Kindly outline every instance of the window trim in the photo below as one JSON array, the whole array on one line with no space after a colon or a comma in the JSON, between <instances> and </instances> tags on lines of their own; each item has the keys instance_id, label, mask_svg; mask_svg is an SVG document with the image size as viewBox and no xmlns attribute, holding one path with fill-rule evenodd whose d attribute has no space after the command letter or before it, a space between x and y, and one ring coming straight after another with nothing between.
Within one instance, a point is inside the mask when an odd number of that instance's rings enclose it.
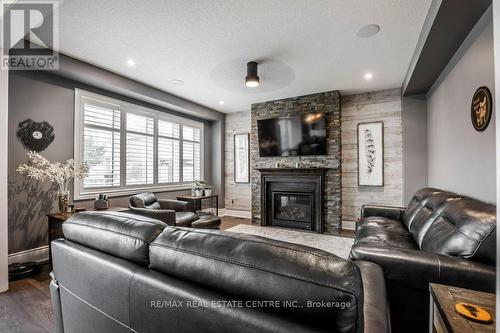
<instances>
[{"instance_id":1,"label":"window trim","mask_svg":"<svg viewBox=\"0 0 500 333\"><path fill-rule=\"evenodd\" d=\"M182 168L183 164L182 145L183 141L190 141L182 139L182 131L183 125L200 128L200 178L205 179L204 132L204 123L157 110L144 107L105 96L79 89L75 89L74 130L74 159L83 161L83 143L84 123L83 118L84 114L82 101L85 99L93 100L100 104L105 104L121 112L120 137L120 154L126 151L126 117L127 112L148 114L154 118L154 128L153 135L154 141L153 166L154 170L153 177L153 184L149 185L132 185L126 186L125 178L126 176L126 159L124 155L120 155L120 187L104 187L85 189L82 181L75 179L74 183L73 200L79 200L94 199L97 194L104 193L109 197L116 197L134 194L141 191L162 192L174 191L190 189L192 182L182 182L183 173ZM181 136L179 140L180 149L179 154L179 182L173 183L158 183L158 137L165 137L158 134L158 119L169 121L181 124Z\"/></svg>"}]
</instances>

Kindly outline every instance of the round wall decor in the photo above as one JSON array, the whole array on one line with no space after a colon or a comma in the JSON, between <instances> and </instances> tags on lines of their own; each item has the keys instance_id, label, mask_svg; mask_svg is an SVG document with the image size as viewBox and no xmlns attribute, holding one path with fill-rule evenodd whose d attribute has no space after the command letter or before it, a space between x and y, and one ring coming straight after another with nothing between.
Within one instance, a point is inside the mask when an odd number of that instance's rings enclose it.
<instances>
[{"instance_id":1,"label":"round wall decor","mask_svg":"<svg viewBox=\"0 0 500 333\"><path fill-rule=\"evenodd\" d=\"M487 128L491 118L492 112L492 98L490 90L487 87L483 86L476 90L473 96L471 104L471 120L474 128L478 131L483 131Z\"/></svg>"},{"instance_id":2,"label":"round wall decor","mask_svg":"<svg viewBox=\"0 0 500 333\"><path fill-rule=\"evenodd\" d=\"M54 128L47 122L36 122L31 119L26 119L18 124L17 137L26 149L38 152L45 150L53 141L55 137Z\"/></svg>"}]
</instances>

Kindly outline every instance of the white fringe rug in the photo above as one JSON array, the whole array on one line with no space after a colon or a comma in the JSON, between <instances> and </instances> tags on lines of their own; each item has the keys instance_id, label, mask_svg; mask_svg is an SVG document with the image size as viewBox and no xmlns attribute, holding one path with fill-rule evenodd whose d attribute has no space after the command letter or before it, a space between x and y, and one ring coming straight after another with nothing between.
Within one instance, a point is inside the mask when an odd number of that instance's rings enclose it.
<instances>
[{"instance_id":1,"label":"white fringe rug","mask_svg":"<svg viewBox=\"0 0 500 333\"><path fill-rule=\"evenodd\" d=\"M249 234L292 243L299 244L323 250L334 254L342 258L347 259L353 243L353 239L345 237L298 231L283 228L263 227L251 225L241 224L228 229L227 231Z\"/></svg>"}]
</instances>

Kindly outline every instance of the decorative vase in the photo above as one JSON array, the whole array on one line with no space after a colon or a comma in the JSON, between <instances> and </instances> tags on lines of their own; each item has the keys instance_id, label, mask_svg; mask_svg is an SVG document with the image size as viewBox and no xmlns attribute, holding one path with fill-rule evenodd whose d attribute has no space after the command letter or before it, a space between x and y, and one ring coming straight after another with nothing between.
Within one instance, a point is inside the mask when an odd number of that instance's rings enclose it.
<instances>
[{"instance_id":1,"label":"decorative vase","mask_svg":"<svg viewBox=\"0 0 500 333\"><path fill-rule=\"evenodd\" d=\"M212 194L212 189L205 189L204 192L205 196L211 196Z\"/></svg>"},{"instance_id":2,"label":"decorative vase","mask_svg":"<svg viewBox=\"0 0 500 333\"><path fill-rule=\"evenodd\" d=\"M199 197L203 196L203 190L195 190L195 196Z\"/></svg>"},{"instance_id":3,"label":"decorative vase","mask_svg":"<svg viewBox=\"0 0 500 333\"><path fill-rule=\"evenodd\" d=\"M58 192L58 198L59 212L61 213L66 212L68 211L69 201L69 191L61 191L63 192Z\"/></svg>"}]
</instances>

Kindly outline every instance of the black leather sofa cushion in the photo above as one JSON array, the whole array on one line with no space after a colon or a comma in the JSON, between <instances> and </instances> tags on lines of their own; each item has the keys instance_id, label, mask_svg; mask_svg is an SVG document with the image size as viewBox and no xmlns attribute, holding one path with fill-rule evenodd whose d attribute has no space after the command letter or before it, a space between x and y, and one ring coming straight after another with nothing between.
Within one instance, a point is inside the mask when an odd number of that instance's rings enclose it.
<instances>
[{"instance_id":1,"label":"black leather sofa cushion","mask_svg":"<svg viewBox=\"0 0 500 333\"><path fill-rule=\"evenodd\" d=\"M421 249L425 251L473 260L491 265L495 265L496 259L495 246L490 246L496 242L496 206L466 197L455 200L448 200L435 214L439 214L429 227L422 240Z\"/></svg>"},{"instance_id":2,"label":"black leather sofa cushion","mask_svg":"<svg viewBox=\"0 0 500 333\"><path fill-rule=\"evenodd\" d=\"M148 264L149 260L149 243L159 235L167 224L157 220L132 214L115 212L89 212L76 213L64 223L62 229L66 239L86 246L114 256L142 264Z\"/></svg>"},{"instance_id":3,"label":"black leather sofa cushion","mask_svg":"<svg viewBox=\"0 0 500 333\"><path fill-rule=\"evenodd\" d=\"M371 216L363 219L363 223L359 227L356 233L356 238L354 244L372 244L375 246L391 246L400 248L415 249L419 249L406 229L401 221L382 217L377 217Z\"/></svg>"},{"instance_id":4,"label":"black leather sofa cushion","mask_svg":"<svg viewBox=\"0 0 500 333\"><path fill-rule=\"evenodd\" d=\"M360 332L363 320L363 288L359 269L355 264L323 251L288 243L275 241L260 237L228 232L216 232L192 229L167 227L150 245L150 261L152 269L204 287L235 299L261 301L275 300L284 301L297 301L302 307L281 309L269 309L269 311L277 311L284 316L300 316L301 320L314 326L325 320L331 323L333 332ZM349 307L307 307L307 301L349 303Z\"/></svg>"},{"instance_id":5,"label":"black leather sofa cushion","mask_svg":"<svg viewBox=\"0 0 500 333\"><path fill-rule=\"evenodd\" d=\"M460 200L462 196L449 192L442 191L440 192L430 194L426 197L423 205L419 207L420 209L414 213L410 221L409 214L407 214L405 219L406 225L409 225L409 231L416 243L421 246L423 239L429 228L435 221L439 217L447 203L456 200Z\"/></svg>"},{"instance_id":6,"label":"black leather sofa cushion","mask_svg":"<svg viewBox=\"0 0 500 333\"><path fill-rule=\"evenodd\" d=\"M419 190L414 194L407 207L404 214L404 222L408 230L409 230L414 219L426 204L429 198L430 197L438 193L444 192L443 190L432 188L424 188Z\"/></svg>"}]
</instances>

